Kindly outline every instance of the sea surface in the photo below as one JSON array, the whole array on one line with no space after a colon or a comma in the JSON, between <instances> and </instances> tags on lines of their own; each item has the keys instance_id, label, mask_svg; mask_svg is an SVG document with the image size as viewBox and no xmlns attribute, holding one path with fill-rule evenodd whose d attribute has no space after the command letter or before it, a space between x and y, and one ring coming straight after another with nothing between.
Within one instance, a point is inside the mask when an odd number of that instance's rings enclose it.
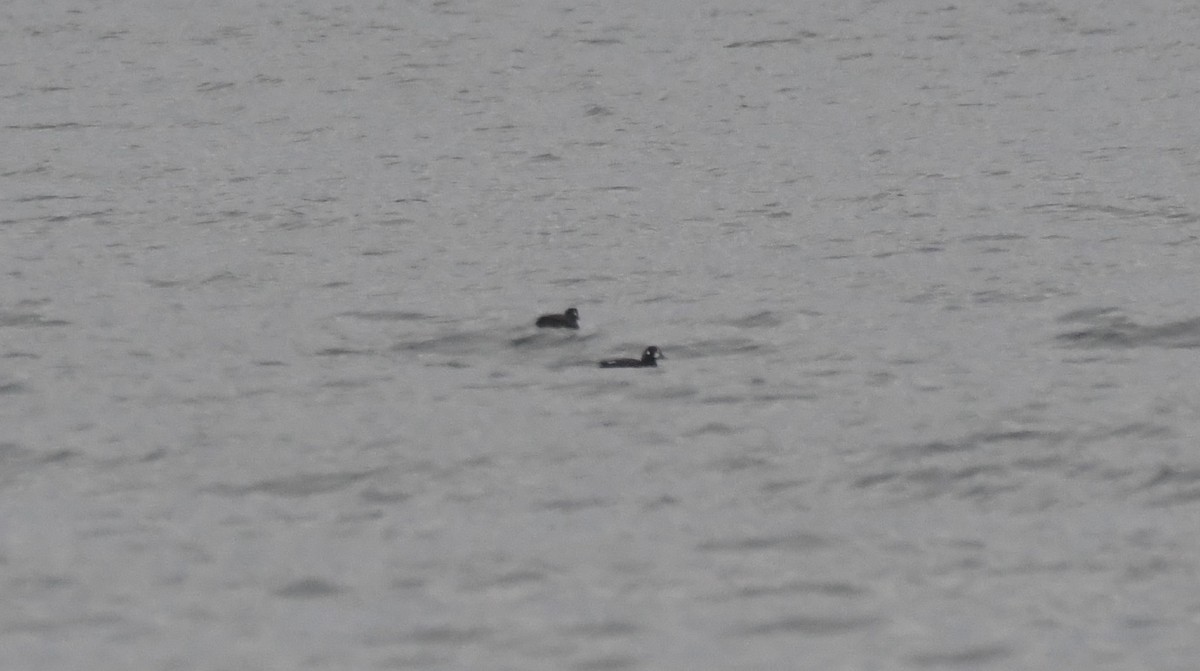
<instances>
[{"instance_id":1,"label":"sea surface","mask_svg":"<svg viewBox=\"0 0 1200 671\"><path fill-rule=\"evenodd\" d=\"M243 2L12 0L0 8L0 668L55 671L368 669L617 671L1062 669L1192 671L1200 655L1200 7L1192 1L550 1ZM598 359L636 355L650 344L668 356L657 369L600 370ZM580 332L538 332L535 317L576 306L584 319Z\"/></svg>"}]
</instances>

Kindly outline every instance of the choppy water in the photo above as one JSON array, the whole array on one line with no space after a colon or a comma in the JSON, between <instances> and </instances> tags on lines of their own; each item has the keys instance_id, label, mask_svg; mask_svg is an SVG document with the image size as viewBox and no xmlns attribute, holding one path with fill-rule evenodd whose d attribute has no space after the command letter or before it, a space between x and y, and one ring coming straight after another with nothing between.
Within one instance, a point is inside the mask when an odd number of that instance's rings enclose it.
<instances>
[{"instance_id":1,"label":"choppy water","mask_svg":"<svg viewBox=\"0 0 1200 671\"><path fill-rule=\"evenodd\" d=\"M105 7L23 0L0 8L0 73L5 83L0 209L0 663L24 669L1065 669L1191 669L1200 655L1197 515L1200 511L1198 227L1200 12L1190 3L557 3L215 4L127 2ZM670 357L656 370L599 370L597 359L635 355L652 343ZM581 333L535 333L533 317L575 305L584 317Z\"/></svg>"}]
</instances>

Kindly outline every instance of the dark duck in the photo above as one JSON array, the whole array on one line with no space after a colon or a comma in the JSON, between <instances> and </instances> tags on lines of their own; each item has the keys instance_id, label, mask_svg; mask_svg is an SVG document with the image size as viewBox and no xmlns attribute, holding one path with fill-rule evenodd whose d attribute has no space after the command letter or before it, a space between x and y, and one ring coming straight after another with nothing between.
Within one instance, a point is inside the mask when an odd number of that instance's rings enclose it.
<instances>
[{"instance_id":1,"label":"dark duck","mask_svg":"<svg viewBox=\"0 0 1200 671\"><path fill-rule=\"evenodd\" d=\"M579 314L577 308L571 307L561 314L548 314L540 316L535 323L537 327L544 328L556 328L579 329Z\"/></svg>"},{"instance_id":2,"label":"dark duck","mask_svg":"<svg viewBox=\"0 0 1200 671\"><path fill-rule=\"evenodd\" d=\"M650 367L657 367L657 360L666 358L657 346L649 346L644 350L640 359L626 358L607 360L599 362L600 368L627 368Z\"/></svg>"}]
</instances>

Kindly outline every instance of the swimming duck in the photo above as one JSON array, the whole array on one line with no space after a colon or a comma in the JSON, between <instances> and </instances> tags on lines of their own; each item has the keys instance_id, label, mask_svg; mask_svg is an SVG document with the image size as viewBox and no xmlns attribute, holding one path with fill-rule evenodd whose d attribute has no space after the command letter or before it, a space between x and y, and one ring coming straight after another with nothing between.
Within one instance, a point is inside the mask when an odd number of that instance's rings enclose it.
<instances>
[{"instance_id":1,"label":"swimming duck","mask_svg":"<svg viewBox=\"0 0 1200 671\"><path fill-rule=\"evenodd\" d=\"M640 359L626 358L607 360L599 362L600 368L624 368L647 367L657 367L657 360L666 358L657 346L649 346L644 351Z\"/></svg>"},{"instance_id":2,"label":"swimming duck","mask_svg":"<svg viewBox=\"0 0 1200 671\"><path fill-rule=\"evenodd\" d=\"M535 326L543 328L560 328L579 329L579 314L577 308L571 307L561 314L548 314L540 316L536 321Z\"/></svg>"}]
</instances>

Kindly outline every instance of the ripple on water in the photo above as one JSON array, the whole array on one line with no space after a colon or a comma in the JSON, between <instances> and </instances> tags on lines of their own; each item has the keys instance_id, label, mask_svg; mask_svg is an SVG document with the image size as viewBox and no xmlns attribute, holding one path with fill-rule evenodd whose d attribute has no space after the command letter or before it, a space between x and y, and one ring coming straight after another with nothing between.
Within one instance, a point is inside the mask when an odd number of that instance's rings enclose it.
<instances>
[{"instance_id":1,"label":"ripple on water","mask_svg":"<svg viewBox=\"0 0 1200 671\"><path fill-rule=\"evenodd\" d=\"M739 633L752 636L763 636L785 634L800 634L818 636L847 634L873 628L881 622L880 618L872 616L826 617L815 615L789 615L745 627Z\"/></svg>"},{"instance_id":2,"label":"ripple on water","mask_svg":"<svg viewBox=\"0 0 1200 671\"><path fill-rule=\"evenodd\" d=\"M799 594L814 596L841 598L859 598L867 595L870 590L845 582L834 582L803 580L794 580L775 585L747 585L739 587L730 592L722 594L713 599L720 601L792 596Z\"/></svg>"},{"instance_id":3,"label":"ripple on water","mask_svg":"<svg viewBox=\"0 0 1200 671\"><path fill-rule=\"evenodd\" d=\"M569 498L555 499L542 502L535 507L540 509L566 513L592 508L609 506L611 502L605 499L597 497L591 497L587 498Z\"/></svg>"},{"instance_id":4,"label":"ripple on water","mask_svg":"<svg viewBox=\"0 0 1200 671\"><path fill-rule=\"evenodd\" d=\"M381 322L418 321L434 319L431 315L413 311L353 311L338 314L338 316L366 321Z\"/></svg>"},{"instance_id":5,"label":"ripple on water","mask_svg":"<svg viewBox=\"0 0 1200 671\"><path fill-rule=\"evenodd\" d=\"M70 321L59 319L49 319L38 313L28 312L0 312L0 327L54 327L70 325Z\"/></svg>"},{"instance_id":6,"label":"ripple on water","mask_svg":"<svg viewBox=\"0 0 1200 671\"><path fill-rule=\"evenodd\" d=\"M28 448L13 442L0 443L0 467L7 469L14 469L20 467L30 467L61 462L80 456L80 453L69 449L57 449L43 452Z\"/></svg>"},{"instance_id":7,"label":"ripple on water","mask_svg":"<svg viewBox=\"0 0 1200 671\"><path fill-rule=\"evenodd\" d=\"M699 427L683 432L683 436L689 438L693 438L706 435L715 435L724 436L738 433L740 430L722 422L709 422Z\"/></svg>"},{"instance_id":8,"label":"ripple on water","mask_svg":"<svg viewBox=\"0 0 1200 671\"><path fill-rule=\"evenodd\" d=\"M587 638L603 639L631 636L644 632L644 627L633 622L620 620L605 620L597 622L575 625L565 628L562 633Z\"/></svg>"},{"instance_id":9,"label":"ripple on water","mask_svg":"<svg viewBox=\"0 0 1200 671\"><path fill-rule=\"evenodd\" d=\"M1153 496L1152 502L1156 505L1163 506L1169 506L1192 503L1200 499L1200 467L1186 467L1162 466L1137 489L1148 493Z\"/></svg>"},{"instance_id":10,"label":"ripple on water","mask_svg":"<svg viewBox=\"0 0 1200 671\"><path fill-rule=\"evenodd\" d=\"M830 542L828 538L817 534L800 532L800 533L771 536L753 536L741 538L710 540L698 544L697 549L702 552L753 552L767 550L798 550L805 551L818 549L826 547Z\"/></svg>"},{"instance_id":11,"label":"ripple on water","mask_svg":"<svg viewBox=\"0 0 1200 671\"><path fill-rule=\"evenodd\" d=\"M548 578L548 574L545 570L527 569L514 569L468 581L463 586L464 591L490 591L498 589L509 589L527 586L544 582Z\"/></svg>"},{"instance_id":12,"label":"ripple on water","mask_svg":"<svg viewBox=\"0 0 1200 671\"><path fill-rule=\"evenodd\" d=\"M544 330L510 339L510 343L513 347L535 349L550 349L557 348L567 345L575 345L593 340L597 334L593 333L582 333L572 330L562 330L548 331Z\"/></svg>"},{"instance_id":13,"label":"ripple on water","mask_svg":"<svg viewBox=\"0 0 1200 671\"><path fill-rule=\"evenodd\" d=\"M897 451L908 457L917 457L971 451L993 444L1002 443L1011 443L1034 442L1046 444L1057 444L1067 437L1061 433L1036 430L1010 430L1008 431L987 431L977 432L952 440L938 440L901 446Z\"/></svg>"},{"instance_id":14,"label":"ripple on water","mask_svg":"<svg viewBox=\"0 0 1200 671\"><path fill-rule=\"evenodd\" d=\"M6 383L0 383L0 395L6 395L28 393L31 391L30 387L20 382L10 382Z\"/></svg>"},{"instance_id":15,"label":"ripple on water","mask_svg":"<svg viewBox=\"0 0 1200 671\"><path fill-rule=\"evenodd\" d=\"M491 630L484 627L460 627L448 625L420 627L412 630L404 637L409 640L420 643L450 645L461 646L484 639L491 635Z\"/></svg>"},{"instance_id":16,"label":"ripple on water","mask_svg":"<svg viewBox=\"0 0 1200 671\"><path fill-rule=\"evenodd\" d=\"M762 311L739 318L723 322L734 327L746 329L767 328L776 327L782 325L785 321L779 314L771 311Z\"/></svg>"},{"instance_id":17,"label":"ripple on water","mask_svg":"<svg viewBox=\"0 0 1200 671\"><path fill-rule=\"evenodd\" d=\"M1200 348L1200 317L1147 325L1140 324L1121 314L1114 308L1091 308L1070 312L1060 317L1059 322L1082 322L1089 325L1084 328L1067 331L1056 336L1056 340L1070 347L1085 348L1128 348L1147 347L1170 348Z\"/></svg>"},{"instance_id":18,"label":"ripple on water","mask_svg":"<svg viewBox=\"0 0 1200 671\"><path fill-rule=\"evenodd\" d=\"M1013 652L1011 646L1003 644L991 644L963 648L955 650L921 653L909 656L909 660L914 664L923 667L975 668L979 665L996 662L1000 660L1011 656Z\"/></svg>"},{"instance_id":19,"label":"ripple on water","mask_svg":"<svg viewBox=\"0 0 1200 671\"><path fill-rule=\"evenodd\" d=\"M316 577L307 577L289 583L273 592L278 596L285 598L321 598L341 594L346 589L336 584Z\"/></svg>"},{"instance_id":20,"label":"ripple on water","mask_svg":"<svg viewBox=\"0 0 1200 671\"><path fill-rule=\"evenodd\" d=\"M692 358L753 353L773 353L777 350L772 346L762 343L750 338L731 337L690 342L672 346L671 352L678 355L682 358Z\"/></svg>"},{"instance_id":21,"label":"ripple on water","mask_svg":"<svg viewBox=\"0 0 1200 671\"><path fill-rule=\"evenodd\" d=\"M1046 453L1066 441L1069 436L1059 432L1021 429L977 432L949 440L941 439L899 446L887 453L890 458L870 462L870 472L859 474L852 482L855 487L866 489L881 487L896 495L914 495L925 498L947 495L976 499L987 499L999 493L1019 488L1022 474L1032 470L1065 467L1062 457Z\"/></svg>"},{"instance_id":22,"label":"ripple on water","mask_svg":"<svg viewBox=\"0 0 1200 671\"><path fill-rule=\"evenodd\" d=\"M636 657L624 655L607 655L596 659L586 660L572 664L571 668L576 671L615 671L621 669L628 669L635 668L640 665L640 660Z\"/></svg>"},{"instance_id":23,"label":"ripple on water","mask_svg":"<svg viewBox=\"0 0 1200 671\"><path fill-rule=\"evenodd\" d=\"M494 346L494 340L490 335L482 333L450 333L441 336L413 341L398 343L392 346L392 351L403 352L429 352L460 355L482 353Z\"/></svg>"},{"instance_id":24,"label":"ripple on water","mask_svg":"<svg viewBox=\"0 0 1200 671\"><path fill-rule=\"evenodd\" d=\"M241 496L254 493L261 493L285 497L301 497L341 490L379 472L380 468L364 471L353 471L329 473L314 473L299 474L283 478L264 480L247 485L216 485L208 490L215 493L233 496Z\"/></svg>"}]
</instances>

